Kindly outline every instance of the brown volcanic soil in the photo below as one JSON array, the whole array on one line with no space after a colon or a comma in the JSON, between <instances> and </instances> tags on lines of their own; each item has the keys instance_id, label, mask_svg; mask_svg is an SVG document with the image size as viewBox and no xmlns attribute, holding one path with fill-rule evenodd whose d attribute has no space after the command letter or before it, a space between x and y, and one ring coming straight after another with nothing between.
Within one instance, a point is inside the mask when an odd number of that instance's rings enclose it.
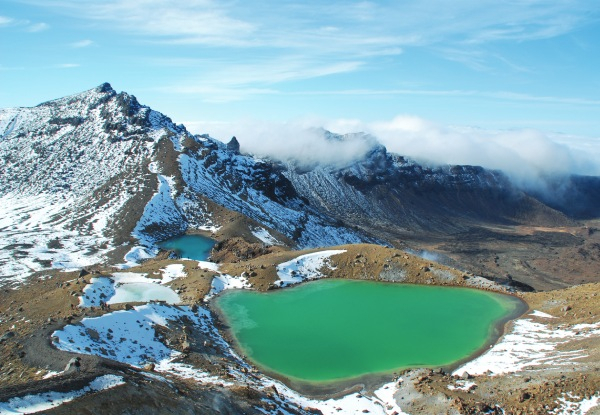
<instances>
[{"instance_id":1,"label":"brown volcanic soil","mask_svg":"<svg viewBox=\"0 0 600 415\"><path fill-rule=\"evenodd\" d=\"M439 254L443 262L478 275L505 280L509 276L538 290L549 290L568 287L574 285L600 281L600 221L596 220L569 227L487 226L472 227L469 231L445 237L426 235L408 236L406 240L398 242L398 246L430 251Z\"/></svg>"}]
</instances>

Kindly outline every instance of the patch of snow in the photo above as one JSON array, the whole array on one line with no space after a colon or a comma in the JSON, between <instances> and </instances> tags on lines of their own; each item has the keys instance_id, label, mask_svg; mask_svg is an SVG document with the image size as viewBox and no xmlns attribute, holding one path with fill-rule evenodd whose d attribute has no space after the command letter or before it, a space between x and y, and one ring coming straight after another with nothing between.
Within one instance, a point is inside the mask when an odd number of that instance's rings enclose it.
<instances>
[{"instance_id":1,"label":"patch of snow","mask_svg":"<svg viewBox=\"0 0 600 415\"><path fill-rule=\"evenodd\" d=\"M557 415L584 415L593 408L600 406L600 395L596 394L588 399L583 399L579 396L575 396L569 393L560 397L558 402L561 406L554 411L548 413L550 414Z\"/></svg>"},{"instance_id":2,"label":"patch of snow","mask_svg":"<svg viewBox=\"0 0 600 415\"><path fill-rule=\"evenodd\" d=\"M49 370L43 377L43 379L49 379L58 375L62 373L62 372L53 371Z\"/></svg>"},{"instance_id":3,"label":"patch of snow","mask_svg":"<svg viewBox=\"0 0 600 415\"><path fill-rule=\"evenodd\" d=\"M215 383L230 384L230 382L183 363L175 362L182 354L178 351L167 347L153 329L157 325L167 327L173 322L178 321L187 324L191 321L192 327L210 338L211 343L224 349L231 359L241 365L246 366L225 341L215 327L208 309L199 306L195 313L188 307L182 307L151 303L128 310L117 311L93 318L84 318L78 325L69 325L53 333L58 339L53 345L62 350L73 352L100 356L139 367L149 362L155 363L155 370L160 373L166 373L207 383Z\"/></svg>"},{"instance_id":4,"label":"patch of snow","mask_svg":"<svg viewBox=\"0 0 600 415\"><path fill-rule=\"evenodd\" d=\"M153 258L156 254L156 250L152 250L151 248L139 246L133 246L130 250L124 257L125 263L123 264L118 264L117 267L121 269L125 269L140 265L141 262L146 259Z\"/></svg>"},{"instance_id":5,"label":"patch of snow","mask_svg":"<svg viewBox=\"0 0 600 415\"><path fill-rule=\"evenodd\" d=\"M327 266L332 269L329 265L329 260L331 256L346 252L346 250L327 250L309 254L302 255L290 261L282 263L277 266L277 274L280 279L273 284L282 287L298 283L305 280L309 280L321 278L324 276L320 271L323 267Z\"/></svg>"},{"instance_id":6,"label":"patch of snow","mask_svg":"<svg viewBox=\"0 0 600 415\"><path fill-rule=\"evenodd\" d=\"M185 278L187 275L184 270L184 264L170 264L165 267L166 268L159 270L162 271L162 279L161 284L166 284L176 279Z\"/></svg>"},{"instance_id":7,"label":"patch of snow","mask_svg":"<svg viewBox=\"0 0 600 415\"><path fill-rule=\"evenodd\" d=\"M63 329L55 331L52 335L60 340L53 345L62 350L77 353L96 355L140 367L149 362L158 362L178 356L179 352L167 348L155 335L154 326L159 325L166 326L168 320L176 320L187 314L183 309L157 304L148 304L129 310L117 311L93 318L84 318L78 325L67 325Z\"/></svg>"},{"instance_id":8,"label":"patch of snow","mask_svg":"<svg viewBox=\"0 0 600 415\"><path fill-rule=\"evenodd\" d=\"M393 395L396 391L396 387L393 382L384 385L374 393L377 396L369 396L359 393L354 393L335 399L320 400L308 398L299 394L285 385L279 382L264 378L263 381L263 387L267 388L275 386L280 396L275 398L274 402L278 407L284 402L292 402L302 407L311 407L319 410L325 415L344 414L361 415L365 413L369 413L379 415L390 415L395 413L399 415L406 415L395 402Z\"/></svg>"},{"instance_id":9,"label":"patch of snow","mask_svg":"<svg viewBox=\"0 0 600 415\"><path fill-rule=\"evenodd\" d=\"M156 241L155 237L149 234L146 230L148 228L169 228L173 235L184 233L187 228L187 224L180 210L174 201L173 196L175 189L172 178L164 175L158 175L159 184L157 192L147 204L142 215L132 233L144 246L152 246ZM173 230L174 226L178 229Z\"/></svg>"},{"instance_id":10,"label":"patch of snow","mask_svg":"<svg viewBox=\"0 0 600 415\"><path fill-rule=\"evenodd\" d=\"M99 307L101 301L107 302L109 300L115 295L114 281L109 278L100 277L102 278L91 278L90 283L85 286L83 290L82 296L79 297L80 307Z\"/></svg>"},{"instance_id":11,"label":"patch of snow","mask_svg":"<svg viewBox=\"0 0 600 415\"><path fill-rule=\"evenodd\" d=\"M258 227L250 231L257 238L267 245L281 245L283 244L279 241L269 233L266 229Z\"/></svg>"},{"instance_id":12,"label":"patch of snow","mask_svg":"<svg viewBox=\"0 0 600 415\"><path fill-rule=\"evenodd\" d=\"M469 391L476 387L476 385L474 381L457 380L454 385L449 385L446 387L450 390L456 390Z\"/></svg>"},{"instance_id":13,"label":"patch of snow","mask_svg":"<svg viewBox=\"0 0 600 415\"><path fill-rule=\"evenodd\" d=\"M202 261L198 261L198 267L206 269L211 271L218 272L219 272L219 264L213 263L214 262Z\"/></svg>"},{"instance_id":14,"label":"patch of snow","mask_svg":"<svg viewBox=\"0 0 600 415\"><path fill-rule=\"evenodd\" d=\"M398 381L384 384L378 389L374 391L374 395L381 400L385 407L386 413L387 414L407 415L398 405L393 395L398 391Z\"/></svg>"},{"instance_id":15,"label":"patch of snow","mask_svg":"<svg viewBox=\"0 0 600 415\"><path fill-rule=\"evenodd\" d=\"M582 350L563 351L557 350L557 346L572 340L593 337L600 337L600 323L569 326L563 326L556 328L549 325L535 322L529 319L514 320L512 329L485 353L455 370L453 374L460 375L466 371L470 374L483 374L490 370L494 375L510 373L521 371L528 367L542 367L546 365L571 365L576 364L576 360L587 356L586 351Z\"/></svg>"},{"instance_id":16,"label":"patch of snow","mask_svg":"<svg viewBox=\"0 0 600 415\"><path fill-rule=\"evenodd\" d=\"M125 383L122 376L107 374L99 377L95 379L82 389L68 392L57 392L53 391L32 395L28 395L11 399L6 402L0 402L0 414L4 415L13 414L27 414L41 412L55 408L63 404L90 393L94 393L113 388Z\"/></svg>"},{"instance_id":17,"label":"patch of snow","mask_svg":"<svg viewBox=\"0 0 600 415\"><path fill-rule=\"evenodd\" d=\"M213 297L223 291L229 289L238 289L249 288L251 287L246 277L238 277L223 274L214 277L211 283L211 289L209 293L204 299L209 299Z\"/></svg>"},{"instance_id":18,"label":"patch of snow","mask_svg":"<svg viewBox=\"0 0 600 415\"><path fill-rule=\"evenodd\" d=\"M217 383L222 384L225 386L230 386L234 384L229 381L225 381L220 378L186 364L174 362L168 360L164 360L155 365L155 370L159 372L171 374L182 378L189 379L199 382L206 383Z\"/></svg>"},{"instance_id":19,"label":"patch of snow","mask_svg":"<svg viewBox=\"0 0 600 415\"><path fill-rule=\"evenodd\" d=\"M75 200L50 194L25 195L19 194L0 195L0 285L22 283L30 273L49 268L59 268L72 270L83 268L102 261L105 253L112 249L108 240L98 230L86 231L74 231L68 227L67 219L76 204Z\"/></svg>"},{"instance_id":20,"label":"patch of snow","mask_svg":"<svg viewBox=\"0 0 600 415\"><path fill-rule=\"evenodd\" d=\"M549 314L536 310L533 311L533 312L529 314L531 316L543 318L557 318Z\"/></svg>"}]
</instances>

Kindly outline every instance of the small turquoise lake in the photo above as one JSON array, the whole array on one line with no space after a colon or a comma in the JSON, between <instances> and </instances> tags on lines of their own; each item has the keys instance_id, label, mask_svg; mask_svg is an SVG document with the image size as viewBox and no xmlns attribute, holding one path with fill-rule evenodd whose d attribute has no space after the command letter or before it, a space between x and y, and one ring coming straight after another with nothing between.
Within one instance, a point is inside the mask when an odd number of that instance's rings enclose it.
<instances>
[{"instance_id":1,"label":"small turquoise lake","mask_svg":"<svg viewBox=\"0 0 600 415\"><path fill-rule=\"evenodd\" d=\"M226 291L215 299L216 308L226 324L237 346L250 360L264 371L295 381L314 383L340 382L366 375L384 374L408 368L451 366L479 352L499 336L503 323L525 311L524 303L515 297L472 289L332 279L306 283L295 287L263 293L246 290Z\"/></svg>"},{"instance_id":2,"label":"small turquoise lake","mask_svg":"<svg viewBox=\"0 0 600 415\"><path fill-rule=\"evenodd\" d=\"M200 235L193 234L187 235L188 234L176 237L158 243L158 246L166 250L173 250L182 258L204 261L209 257L211 250L216 243L213 239Z\"/></svg>"}]
</instances>

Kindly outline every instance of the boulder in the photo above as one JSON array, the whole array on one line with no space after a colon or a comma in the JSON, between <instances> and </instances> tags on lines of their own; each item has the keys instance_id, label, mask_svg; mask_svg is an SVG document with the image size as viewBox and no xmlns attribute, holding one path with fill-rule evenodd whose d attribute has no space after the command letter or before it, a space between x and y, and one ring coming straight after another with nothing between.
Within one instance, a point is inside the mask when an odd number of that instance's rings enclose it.
<instances>
[{"instance_id":1,"label":"boulder","mask_svg":"<svg viewBox=\"0 0 600 415\"><path fill-rule=\"evenodd\" d=\"M15 333L11 331L6 331L0 338L0 343L2 343L7 340L14 337L15 335Z\"/></svg>"}]
</instances>

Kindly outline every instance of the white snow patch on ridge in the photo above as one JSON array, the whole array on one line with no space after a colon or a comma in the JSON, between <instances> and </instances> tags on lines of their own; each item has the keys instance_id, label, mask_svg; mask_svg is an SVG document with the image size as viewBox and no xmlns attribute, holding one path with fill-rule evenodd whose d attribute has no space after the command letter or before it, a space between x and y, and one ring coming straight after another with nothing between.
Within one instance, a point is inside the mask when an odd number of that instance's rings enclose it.
<instances>
[{"instance_id":1,"label":"white snow patch on ridge","mask_svg":"<svg viewBox=\"0 0 600 415\"><path fill-rule=\"evenodd\" d=\"M157 250L146 247L138 246L133 246L130 250L124 257L125 263L116 265L120 269L125 269L133 267L139 265L143 260L151 258L155 256Z\"/></svg>"},{"instance_id":2,"label":"white snow patch on ridge","mask_svg":"<svg viewBox=\"0 0 600 415\"><path fill-rule=\"evenodd\" d=\"M253 235L264 243L268 245L280 245L283 244L279 241L269 233L266 229L262 228L256 228L251 231Z\"/></svg>"},{"instance_id":3,"label":"white snow patch on ridge","mask_svg":"<svg viewBox=\"0 0 600 415\"><path fill-rule=\"evenodd\" d=\"M21 397L13 398L6 402L0 402L0 414L27 414L40 412L55 408L63 404L90 393L97 392L115 387L124 384L123 377L110 374L98 377L82 389L68 392L57 392L53 391L32 395L28 395Z\"/></svg>"},{"instance_id":4,"label":"white snow patch on ridge","mask_svg":"<svg viewBox=\"0 0 600 415\"><path fill-rule=\"evenodd\" d=\"M533 312L529 314L531 316L545 318L555 318L555 317L549 314L536 310L533 311Z\"/></svg>"},{"instance_id":5,"label":"white snow patch on ridge","mask_svg":"<svg viewBox=\"0 0 600 415\"><path fill-rule=\"evenodd\" d=\"M558 345L574 340L592 337L600 337L600 322L593 324L581 324L554 328L549 325L535 322L530 319L514 320L512 330L483 355L455 370L453 374L460 375L466 372L470 374L483 374L490 370L494 375L518 372L529 366L555 366L576 364L576 360L587 356L585 350L562 351L557 349Z\"/></svg>"},{"instance_id":6,"label":"white snow patch on ridge","mask_svg":"<svg viewBox=\"0 0 600 415\"><path fill-rule=\"evenodd\" d=\"M166 284L176 279L183 278L187 276L184 270L184 264L170 264L164 267L166 268L161 269L162 273L162 279L161 284Z\"/></svg>"},{"instance_id":7,"label":"white snow patch on ridge","mask_svg":"<svg viewBox=\"0 0 600 415\"><path fill-rule=\"evenodd\" d=\"M209 293L204 299L209 299L213 297L223 291L229 289L235 289L250 288L247 278L243 277L238 277L222 274L214 277L211 283L211 289Z\"/></svg>"},{"instance_id":8,"label":"white snow patch on ridge","mask_svg":"<svg viewBox=\"0 0 600 415\"><path fill-rule=\"evenodd\" d=\"M346 252L346 250L327 250L300 256L290 261L282 263L277 266L277 273L280 280L273 283L281 287L302 282L303 281L321 278L324 276L320 270L325 266L329 266L329 260L331 256ZM331 267L329 269L335 269Z\"/></svg>"},{"instance_id":9,"label":"white snow patch on ridge","mask_svg":"<svg viewBox=\"0 0 600 415\"><path fill-rule=\"evenodd\" d=\"M145 232L146 228L153 225L159 226L164 225L180 224L180 230L182 234L185 230L187 226L184 220L181 212L177 206L173 198L173 194L175 190L173 178L161 175L158 175L159 184L157 193L152 198L145 207L143 214L136 226L132 234L145 246L152 246L156 241Z\"/></svg>"}]
</instances>

